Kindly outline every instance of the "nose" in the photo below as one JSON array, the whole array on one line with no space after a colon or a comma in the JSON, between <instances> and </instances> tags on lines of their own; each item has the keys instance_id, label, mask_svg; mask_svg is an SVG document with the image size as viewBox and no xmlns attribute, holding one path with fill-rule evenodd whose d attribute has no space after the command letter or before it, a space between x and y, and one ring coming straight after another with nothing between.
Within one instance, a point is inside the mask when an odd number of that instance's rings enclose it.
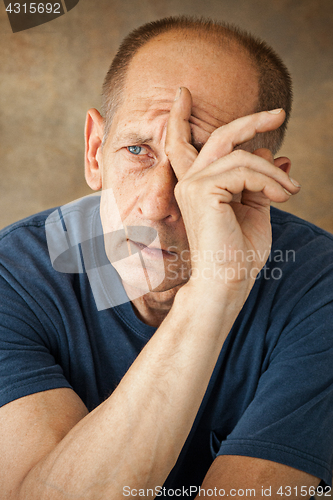
<instances>
[{"instance_id":1,"label":"nose","mask_svg":"<svg viewBox=\"0 0 333 500\"><path fill-rule=\"evenodd\" d=\"M174 190L177 180L169 161L166 157L148 173L144 178L144 187L138 200L138 209L142 218L156 222L164 220L166 222L176 222L181 216L179 208L174 195Z\"/></svg>"}]
</instances>

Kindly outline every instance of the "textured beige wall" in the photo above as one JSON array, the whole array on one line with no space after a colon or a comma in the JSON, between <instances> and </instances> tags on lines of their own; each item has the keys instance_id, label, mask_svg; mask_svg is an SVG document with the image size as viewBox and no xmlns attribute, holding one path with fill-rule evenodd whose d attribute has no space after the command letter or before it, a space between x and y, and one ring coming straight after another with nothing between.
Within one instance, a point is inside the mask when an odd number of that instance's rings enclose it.
<instances>
[{"instance_id":1,"label":"textured beige wall","mask_svg":"<svg viewBox=\"0 0 333 500\"><path fill-rule=\"evenodd\" d=\"M40 210L68 202L89 193L83 177L83 129L86 109L100 106L100 87L110 62L121 39L129 30L145 22L169 15L182 14L206 15L238 24L267 40L280 54L292 72L295 92L294 111L288 135L281 152L293 160L293 176L303 184L301 193L283 207L333 232L333 214L332 209L333 187L333 0L80 0L79 4L67 14L45 25L16 34L12 34L2 1L0 5L0 146L1 154L0 227Z\"/></svg>"}]
</instances>

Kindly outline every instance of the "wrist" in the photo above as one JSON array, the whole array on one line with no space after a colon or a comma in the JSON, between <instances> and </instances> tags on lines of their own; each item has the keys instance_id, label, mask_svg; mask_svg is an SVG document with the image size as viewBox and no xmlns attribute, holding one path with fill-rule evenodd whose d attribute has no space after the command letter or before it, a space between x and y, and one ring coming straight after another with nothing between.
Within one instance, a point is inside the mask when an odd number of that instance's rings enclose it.
<instances>
[{"instance_id":1,"label":"wrist","mask_svg":"<svg viewBox=\"0 0 333 500\"><path fill-rule=\"evenodd\" d=\"M221 285L216 286L216 284L208 281L195 280L191 278L176 294L173 308L182 311L190 310L192 315L197 315L201 319L204 315L209 323L216 321L224 323L231 323L230 328L241 310L251 290L253 283L246 282Z\"/></svg>"},{"instance_id":2,"label":"wrist","mask_svg":"<svg viewBox=\"0 0 333 500\"><path fill-rule=\"evenodd\" d=\"M187 293L193 296L197 295L203 297L208 301L216 301L220 303L226 302L227 303L231 301L237 304L244 303L250 292L255 282L255 279L245 279L231 280L226 277L223 279L211 279L195 275L193 272L188 282L182 287L183 293Z\"/></svg>"}]
</instances>

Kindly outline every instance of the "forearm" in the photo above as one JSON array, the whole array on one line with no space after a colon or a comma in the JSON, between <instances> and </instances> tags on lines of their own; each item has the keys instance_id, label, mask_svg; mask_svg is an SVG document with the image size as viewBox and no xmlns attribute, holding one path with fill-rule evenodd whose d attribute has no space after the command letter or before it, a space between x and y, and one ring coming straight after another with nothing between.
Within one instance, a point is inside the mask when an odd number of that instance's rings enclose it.
<instances>
[{"instance_id":1,"label":"forearm","mask_svg":"<svg viewBox=\"0 0 333 500\"><path fill-rule=\"evenodd\" d=\"M203 397L223 343L245 299L241 294L221 294L220 301L205 297L184 286L177 294L171 311L128 371L117 388L107 400L78 423L48 456L29 473L21 489L21 498L28 500L37 498L60 499L70 498L101 499L122 498L123 487L140 488L152 488L163 483L176 461L190 430Z\"/></svg>"}]
</instances>

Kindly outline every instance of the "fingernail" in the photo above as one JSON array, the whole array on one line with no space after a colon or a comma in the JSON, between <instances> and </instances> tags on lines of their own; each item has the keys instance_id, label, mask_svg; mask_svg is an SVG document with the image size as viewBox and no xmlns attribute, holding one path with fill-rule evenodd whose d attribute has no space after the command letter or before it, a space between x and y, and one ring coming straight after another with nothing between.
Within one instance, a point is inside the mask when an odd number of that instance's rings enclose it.
<instances>
[{"instance_id":1,"label":"fingernail","mask_svg":"<svg viewBox=\"0 0 333 500\"><path fill-rule=\"evenodd\" d=\"M287 189L283 188L287 195L292 196L292 192L291 194Z\"/></svg>"},{"instance_id":2,"label":"fingernail","mask_svg":"<svg viewBox=\"0 0 333 500\"><path fill-rule=\"evenodd\" d=\"M181 94L182 90L182 89L180 86L177 91L176 96L174 100L174 101L178 100Z\"/></svg>"},{"instance_id":3,"label":"fingernail","mask_svg":"<svg viewBox=\"0 0 333 500\"><path fill-rule=\"evenodd\" d=\"M280 108L276 109L268 111L269 113L274 114L279 114L281 112L283 108Z\"/></svg>"},{"instance_id":4,"label":"fingernail","mask_svg":"<svg viewBox=\"0 0 333 500\"><path fill-rule=\"evenodd\" d=\"M295 187L300 188L301 186L297 181L290 177L289 178L290 180Z\"/></svg>"}]
</instances>

